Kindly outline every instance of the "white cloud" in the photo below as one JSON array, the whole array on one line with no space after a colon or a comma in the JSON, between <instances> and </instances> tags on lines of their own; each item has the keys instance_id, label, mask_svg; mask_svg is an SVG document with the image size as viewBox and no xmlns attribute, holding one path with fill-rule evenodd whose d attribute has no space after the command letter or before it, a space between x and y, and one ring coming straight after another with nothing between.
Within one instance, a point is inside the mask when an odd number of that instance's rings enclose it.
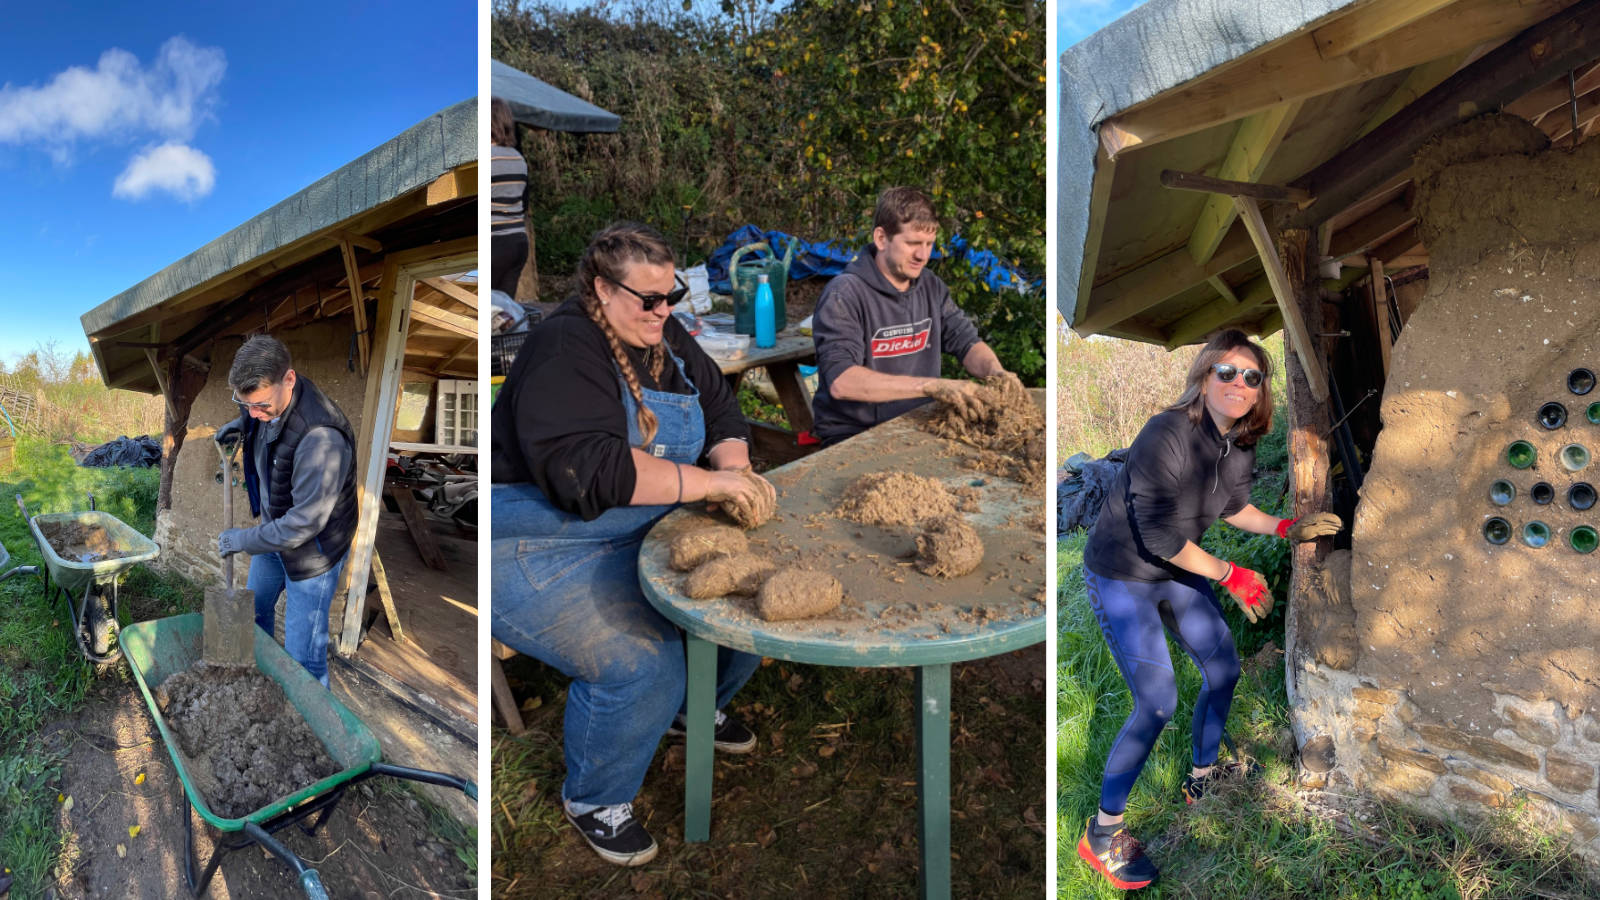
<instances>
[{"instance_id":1,"label":"white cloud","mask_svg":"<svg viewBox=\"0 0 1600 900\"><path fill-rule=\"evenodd\" d=\"M215 168L210 158L204 153L185 144L173 142L146 149L135 155L115 181L113 195L125 199L140 200L155 192L166 192L183 201L192 201L210 194L215 182Z\"/></svg>"},{"instance_id":2,"label":"white cloud","mask_svg":"<svg viewBox=\"0 0 1600 900\"><path fill-rule=\"evenodd\" d=\"M198 47L180 35L165 41L154 61L145 68L132 53L114 48L104 52L95 68L69 67L43 85L18 87L8 83L0 88L0 143L62 145L82 139L148 133L170 140L188 140L216 103L218 88L227 65L221 49Z\"/></svg>"}]
</instances>

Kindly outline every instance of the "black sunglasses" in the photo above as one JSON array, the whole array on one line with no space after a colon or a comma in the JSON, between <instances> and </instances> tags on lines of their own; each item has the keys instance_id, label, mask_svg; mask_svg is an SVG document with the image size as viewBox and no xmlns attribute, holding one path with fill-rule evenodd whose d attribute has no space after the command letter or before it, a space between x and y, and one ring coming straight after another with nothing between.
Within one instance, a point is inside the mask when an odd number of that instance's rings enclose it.
<instances>
[{"instance_id":1,"label":"black sunglasses","mask_svg":"<svg viewBox=\"0 0 1600 900\"><path fill-rule=\"evenodd\" d=\"M1245 385L1251 388L1258 388L1262 383L1265 376L1261 370L1253 368L1247 368L1241 369L1230 364L1219 364L1212 365L1211 369L1223 383L1232 383L1237 376L1242 375Z\"/></svg>"},{"instance_id":2,"label":"black sunglasses","mask_svg":"<svg viewBox=\"0 0 1600 900\"><path fill-rule=\"evenodd\" d=\"M677 304L687 295L689 288L683 284L681 277L675 274L674 280L679 286L667 294L655 293L643 294L617 280L604 276L608 281L640 299L643 311L649 312L664 301L669 307Z\"/></svg>"}]
</instances>

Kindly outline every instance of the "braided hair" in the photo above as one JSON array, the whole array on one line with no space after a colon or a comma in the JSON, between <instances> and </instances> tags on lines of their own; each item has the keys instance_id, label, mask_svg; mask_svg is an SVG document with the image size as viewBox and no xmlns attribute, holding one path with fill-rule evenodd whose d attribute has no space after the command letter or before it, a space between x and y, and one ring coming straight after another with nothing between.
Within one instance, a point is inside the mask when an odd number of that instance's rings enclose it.
<instances>
[{"instance_id":1,"label":"braided hair","mask_svg":"<svg viewBox=\"0 0 1600 900\"><path fill-rule=\"evenodd\" d=\"M607 339L617 365L637 405L637 422L641 437L641 447L648 446L658 431L658 421L643 401L638 375L618 336L606 317L594 285L596 278L604 278L615 283L622 283L629 268L635 263L666 264L675 262L672 250L664 236L650 226L629 222L618 222L607 226L592 237L579 263L578 276L583 309ZM662 342L646 349L646 363L652 378L659 380L666 361L666 352Z\"/></svg>"}]
</instances>

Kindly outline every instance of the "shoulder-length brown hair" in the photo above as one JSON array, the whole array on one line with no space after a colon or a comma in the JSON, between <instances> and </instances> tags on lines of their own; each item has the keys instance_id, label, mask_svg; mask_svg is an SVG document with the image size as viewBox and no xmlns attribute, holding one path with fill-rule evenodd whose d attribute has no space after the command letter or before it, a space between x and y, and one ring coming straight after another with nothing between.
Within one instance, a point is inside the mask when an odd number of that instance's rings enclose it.
<instances>
[{"instance_id":1,"label":"shoulder-length brown hair","mask_svg":"<svg viewBox=\"0 0 1600 900\"><path fill-rule=\"evenodd\" d=\"M1272 366L1270 357L1262 347L1254 342L1242 331L1231 329L1215 334L1200 351L1187 373L1184 391L1169 410L1184 410L1193 423L1199 424L1206 413L1204 395L1205 379L1212 374L1212 366L1235 349L1247 351L1255 357L1257 366L1264 375L1258 390L1256 402L1252 410L1235 423L1232 430L1235 443L1241 446L1251 446L1272 428L1273 404L1271 390Z\"/></svg>"}]
</instances>

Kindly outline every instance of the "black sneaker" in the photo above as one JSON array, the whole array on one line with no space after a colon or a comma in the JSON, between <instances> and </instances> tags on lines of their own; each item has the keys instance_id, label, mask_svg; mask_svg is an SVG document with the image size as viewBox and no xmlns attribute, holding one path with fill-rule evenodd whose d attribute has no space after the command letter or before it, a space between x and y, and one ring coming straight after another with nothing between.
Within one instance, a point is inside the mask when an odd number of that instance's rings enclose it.
<instances>
[{"instance_id":1,"label":"black sneaker","mask_svg":"<svg viewBox=\"0 0 1600 900\"><path fill-rule=\"evenodd\" d=\"M1078 855L1117 889L1130 890L1144 888L1159 879L1159 871L1145 855L1142 843L1130 835L1122 824L1100 827L1092 815L1084 834L1077 846Z\"/></svg>"},{"instance_id":2,"label":"black sneaker","mask_svg":"<svg viewBox=\"0 0 1600 900\"><path fill-rule=\"evenodd\" d=\"M575 814L564 806L565 817L577 828L594 851L606 861L623 866L638 866L650 862L658 852L657 844L639 821L634 818L631 803L602 807L583 814Z\"/></svg>"},{"instance_id":3,"label":"black sneaker","mask_svg":"<svg viewBox=\"0 0 1600 900\"><path fill-rule=\"evenodd\" d=\"M754 750L757 742L756 737L752 731L737 720L729 716L722 710L718 710L716 714L713 737L715 750L733 754L745 754ZM678 715L667 730L667 736L682 737L686 735L686 726L683 716Z\"/></svg>"},{"instance_id":4,"label":"black sneaker","mask_svg":"<svg viewBox=\"0 0 1600 900\"><path fill-rule=\"evenodd\" d=\"M1206 775L1197 777L1191 773L1186 776L1182 788L1182 793L1187 804L1192 805L1201 799L1211 787L1226 780L1253 778L1260 773L1260 766L1252 761L1230 761L1225 763L1217 763Z\"/></svg>"}]
</instances>

